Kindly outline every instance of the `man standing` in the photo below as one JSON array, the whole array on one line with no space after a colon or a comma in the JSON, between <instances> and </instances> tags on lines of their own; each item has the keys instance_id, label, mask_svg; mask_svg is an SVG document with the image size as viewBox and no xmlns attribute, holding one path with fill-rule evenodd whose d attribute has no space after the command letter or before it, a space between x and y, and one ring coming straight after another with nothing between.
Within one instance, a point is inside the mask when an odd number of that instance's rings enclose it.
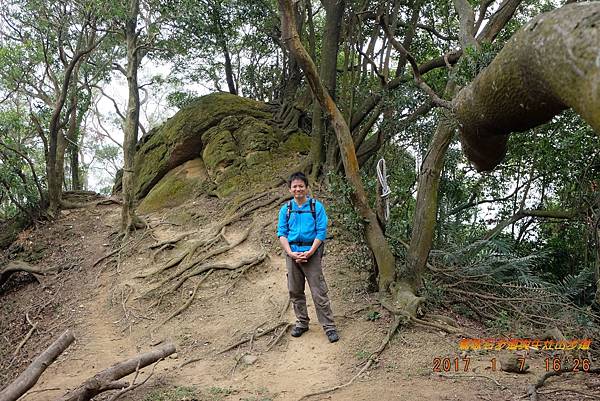
<instances>
[{"instance_id":1,"label":"man standing","mask_svg":"<svg viewBox=\"0 0 600 401\"><path fill-rule=\"evenodd\" d=\"M289 294L297 320L290 334L294 337L299 337L309 329L309 321L304 290L306 279L310 288L318 319L331 343L339 340L334 321L329 299L327 294L328 290L323 273L321 263L328 219L323 205L318 201L307 196L308 186L308 180L303 173L298 172L291 175L288 182L289 190L294 198L280 208L277 233L282 247L286 253L286 262Z\"/></svg>"}]
</instances>

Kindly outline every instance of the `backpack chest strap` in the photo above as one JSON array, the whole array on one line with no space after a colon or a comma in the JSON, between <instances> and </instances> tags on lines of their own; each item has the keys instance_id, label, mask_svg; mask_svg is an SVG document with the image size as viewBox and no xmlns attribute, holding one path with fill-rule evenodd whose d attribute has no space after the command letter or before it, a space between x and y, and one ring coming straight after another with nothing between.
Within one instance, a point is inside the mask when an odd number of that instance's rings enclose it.
<instances>
[{"instance_id":1,"label":"backpack chest strap","mask_svg":"<svg viewBox=\"0 0 600 401\"><path fill-rule=\"evenodd\" d=\"M317 227L316 209L316 205L315 207L316 202L312 197L309 201L310 210L293 210L293 206L292 201L291 199L287 204L286 218L286 222L288 225L288 229L289 227L289 221L291 213L300 213L298 214L307 213L311 213L313 217L315 225L315 231Z\"/></svg>"}]
</instances>

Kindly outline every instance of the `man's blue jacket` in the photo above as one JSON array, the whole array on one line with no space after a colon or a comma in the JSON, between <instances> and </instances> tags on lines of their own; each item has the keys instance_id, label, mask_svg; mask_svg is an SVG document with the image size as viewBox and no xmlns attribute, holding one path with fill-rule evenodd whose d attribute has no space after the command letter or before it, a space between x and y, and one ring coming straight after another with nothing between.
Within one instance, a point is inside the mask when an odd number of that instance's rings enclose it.
<instances>
[{"instance_id":1,"label":"man's blue jacket","mask_svg":"<svg viewBox=\"0 0 600 401\"><path fill-rule=\"evenodd\" d=\"M311 247L308 243L312 244L315 238L324 241L326 237L326 232L328 220L324 206L316 199L315 204L316 224L310 209L311 198L307 196L307 199L302 206L298 206L294 198L291 202L292 210L289 216L289 221L287 221L287 211L289 202L286 202L279 210L277 237L287 237L292 252L301 252L308 251ZM297 242L306 243L301 245L293 244ZM295 211L303 211L301 214Z\"/></svg>"}]
</instances>

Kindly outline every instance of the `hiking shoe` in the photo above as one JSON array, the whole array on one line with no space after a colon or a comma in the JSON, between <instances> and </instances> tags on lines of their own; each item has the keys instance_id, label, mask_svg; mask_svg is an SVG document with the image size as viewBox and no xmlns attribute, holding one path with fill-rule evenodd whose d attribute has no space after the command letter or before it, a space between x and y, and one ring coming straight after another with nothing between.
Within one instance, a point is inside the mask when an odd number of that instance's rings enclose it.
<instances>
[{"instance_id":1,"label":"hiking shoe","mask_svg":"<svg viewBox=\"0 0 600 401\"><path fill-rule=\"evenodd\" d=\"M338 335L336 330L330 330L332 331L328 331L326 334L330 343L333 343L338 341L339 339L339 335Z\"/></svg>"},{"instance_id":2,"label":"hiking shoe","mask_svg":"<svg viewBox=\"0 0 600 401\"><path fill-rule=\"evenodd\" d=\"M308 331L308 327L301 327L295 326L291 331L291 336L296 337L300 337L304 332Z\"/></svg>"}]
</instances>

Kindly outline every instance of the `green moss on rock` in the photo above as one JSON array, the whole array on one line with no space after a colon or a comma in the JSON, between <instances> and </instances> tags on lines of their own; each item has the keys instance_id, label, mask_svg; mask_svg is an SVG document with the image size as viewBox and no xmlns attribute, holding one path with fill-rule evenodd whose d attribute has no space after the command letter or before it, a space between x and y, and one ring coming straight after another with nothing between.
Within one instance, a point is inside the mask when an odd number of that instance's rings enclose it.
<instances>
[{"instance_id":1,"label":"green moss on rock","mask_svg":"<svg viewBox=\"0 0 600 401\"><path fill-rule=\"evenodd\" d=\"M231 134L228 130L224 130L220 127L213 127L206 132L203 136L203 140L206 145L205 146L202 153L202 157L208 169L212 174L224 171L228 167L232 165L239 156L236 144Z\"/></svg>"},{"instance_id":2,"label":"green moss on rock","mask_svg":"<svg viewBox=\"0 0 600 401\"><path fill-rule=\"evenodd\" d=\"M204 164L201 159L198 158L187 162L180 166L172 170L157 183L139 205L138 210L141 213L147 213L167 207L172 207L177 206L200 193L208 190L211 184L208 178Z\"/></svg>"},{"instance_id":3,"label":"green moss on rock","mask_svg":"<svg viewBox=\"0 0 600 401\"><path fill-rule=\"evenodd\" d=\"M291 135L281 146L281 150L284 152L296 152L306 154L310 151L311 144L311 140L310 136L302 132L296 132Z\"/></svg>"},{"instance_id":4,"label":"green moss on rock","mask_svg":"<svg viewBox=\"0 0 600 401\"><path fill-rule=\"evenodd\" d=\"M135 191L137 199L145 196L156 183L170 170L185 162L201 155L203 146L202 136L206 131L224 121L227 126L234 127L239 119L248 116L265 120L273 118L266 104L252 100L225 93L214 93L200 98L182 109L160 127L141 140L135 159L136 187Z\"/></svg>"}]
</instances>

